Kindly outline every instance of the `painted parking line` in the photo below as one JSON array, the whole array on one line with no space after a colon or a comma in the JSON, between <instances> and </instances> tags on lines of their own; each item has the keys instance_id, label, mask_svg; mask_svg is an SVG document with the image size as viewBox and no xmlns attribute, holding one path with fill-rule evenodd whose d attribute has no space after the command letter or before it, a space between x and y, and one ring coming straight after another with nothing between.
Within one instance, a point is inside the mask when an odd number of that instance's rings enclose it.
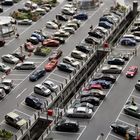
<instances>
[{"instance_id":1,"label":"painted parking line","mask_svg":"<svg viewBox=\"0 0 140 140\"><path fill-rule=\"evenodd\" d=\"M53 133L62 134L68 134L77 135L82 134L80 133L76 132L78 133L68 132L64 132L58 131L52 130L54 131L50 131Z\"/></svg>"},{"instance_id":2,"label":"painted parking line","mask_svg":"<svg viewBox=\"0 0 140 140\"><path fill-rule=\"evenodd\" d=\"M135 120L136 121L140 121L140 119L134 117L123 113L119 114L122 115L123 115Z\"/></svg>"},{"instance_id":3,"label":"painted parking line","mask_svg":"<svg viewBox=\"0 0 140 140\"><path fill-rule=\"evenodd\" d=\"M26 116L30 118L31 116L32 118L32 116L19 110L18 109L17 109L12 110L16 112L20 112L20 113L25 115Z\"/></svg>"},{"instance_id":4,"label":"painted parking line","mask_svg":"<svg viewBox=\"0 0 140 140\"><path fill-rule=\"evenodd\" d=\"M54 81L60 84L61 84L61 82L54 79L48 78L47 79L47 80Z\"/></svg>"},{"instance_id":5,"label":"painted parking line","mask_svg":"<svg viewBox=\"0 0 140 140\"><path fill-rule=\"evenodd\" d=\"M82 135L84 132L87 126L84 126L83 130L82 131L78 137L77 140L79 140Z\"/></svg>"},{"instance_id":6,"label":"painted parking line","mask_svg":"<svg viewBox=\"0 0 140 140\"><path fill-rule=\"evenodd\" d=\"M119 137L113 134L111 134L109 135L118 139L116 140L124 140L124 138Z\"/></svg>"},{"instance_id":7,"label":"painted parking line","mask_svg":"<svg viewBox=\"0 0 140 140\"><path fill-rule=\"evenodd\" d=\"M135 98L136 98L140 99L140 97L136 95L133 94L132 96Z\"/></svg>"},{"instance_id":8,"label":"painted parking line","mask_svg":"<svg viewBox=\"0 0 140 140\"><path fill-rule=\"evenodd\" d=\"M53 73L52 74L54 75L61 78L65 79L67 78L60 75Z\"/></svg>"},{"instance_id":9,"label":"painted parking line","mask_svg":"<svg viewBox=\"0 0 140 140\"><path fill-rule=\"evenodd\" d=\"M18 95L16 98L18 98L28 89L26 88L19 94Z\"/></svg>"},{"instance_id":10,"label":"painted parking line","mask_svg":"<svg viewBox=\"0 0 140 140\"><path fill-rule=\"evenodd\" d=\"M19 74L10 73L10 76L27 76L29 74L21 74L23 73Z\"/></svg>"}]
</instances>

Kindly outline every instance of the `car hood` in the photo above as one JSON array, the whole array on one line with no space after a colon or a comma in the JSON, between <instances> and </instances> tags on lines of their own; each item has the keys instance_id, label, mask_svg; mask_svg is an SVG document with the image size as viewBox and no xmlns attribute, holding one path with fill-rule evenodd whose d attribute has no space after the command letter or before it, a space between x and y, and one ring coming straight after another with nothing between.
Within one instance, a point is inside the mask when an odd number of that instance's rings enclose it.
<instances>
[{"instance_id":1,"label":"car hood","mask_svg":"<svg viewBox=\"0 0 140 140\"><path fill-rule=\"evenodd\" d=\"M24 119L22 119L16 123L20 126L22 126L28 122Z\"/></svg>"}]
</instances>

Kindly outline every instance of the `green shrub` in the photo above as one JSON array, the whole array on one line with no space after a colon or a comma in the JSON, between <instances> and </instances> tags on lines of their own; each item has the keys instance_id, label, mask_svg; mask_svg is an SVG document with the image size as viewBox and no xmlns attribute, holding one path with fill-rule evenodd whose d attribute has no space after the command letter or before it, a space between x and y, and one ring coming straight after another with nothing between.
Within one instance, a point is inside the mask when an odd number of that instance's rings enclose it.
<instances>
[{"instance_id":1,"label":"green shrub","mask_svg":"<svg viewBox=\"0 0 140 140\"><path fill-rule=\"evenodd\" d=\"M10 140L13 136L13 134L9 131L5 131L7 130L3 129L1 130L0 131L0 138L5 138L3 139Z\"/></svg>"}]
</instances>

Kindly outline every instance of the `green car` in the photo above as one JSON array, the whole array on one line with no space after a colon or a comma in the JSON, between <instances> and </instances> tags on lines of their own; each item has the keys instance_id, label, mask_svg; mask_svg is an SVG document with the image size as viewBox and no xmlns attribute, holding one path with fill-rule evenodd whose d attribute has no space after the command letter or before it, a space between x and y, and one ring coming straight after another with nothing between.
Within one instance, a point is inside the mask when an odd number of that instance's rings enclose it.
<instances>
[{"instance_id":1,"label":"green car","mask_svg":"<svg viewBox=\"0 0 140 140\"><path fill-rule=\"evenodd\" d=\"M45 57L46 56L51 52L51 49L46 47L42 47L44 46L40 47L37 47L34 53L34 55L43 56Z\"/></svg>"},{"instance_id":2,"label":"green car","mask_svg":"<svg viewBox=\"0 0 140 140\"><path fill-rule=\"evenodd\" d=\"M127 104L124 108L124 113L126 114L134 117L140 119L140 111L138 106L137 105L133 105L131 103Z\"/></svg>"}]
</instances>

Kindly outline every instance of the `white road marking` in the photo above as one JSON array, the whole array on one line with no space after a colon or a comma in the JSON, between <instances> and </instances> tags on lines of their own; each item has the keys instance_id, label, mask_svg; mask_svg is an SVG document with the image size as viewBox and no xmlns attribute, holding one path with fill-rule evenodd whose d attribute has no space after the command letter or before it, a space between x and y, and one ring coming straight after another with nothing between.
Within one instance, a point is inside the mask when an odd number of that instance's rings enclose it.
<instances>
[{"instance_id":1,"label":"white road marking","mask_svg":"<svg viewBox=\"0 0 140 140\"><path fill-rule=\"evenodd\" d=\"M9 78L12 80L19 81L17 80L21 81L24 79L17 79Z\"/></svg>"},{"instance_id":2,"label":"white road marking","mask_svg":"<svg viewBox=\"0 0 140 140\"><path fill-rule=\"evenodd\" d=\"M97 135L99 136L95 139L98 140L99 140L101 136L102 135Z\"/></svg>"},{"instance_id":3,"label":"white road marking","mask_svg":"<svg viewBox=\"0 0 140 140\"><path fill-rule=\"evenodd\" d=\"M5 120L4 119L1 123L0 121L0 125L3 124L5 124Z\"/></svg>"},{"instance_id":4,"label":"white road marking","mask_svg":"<svg viewBox=\"0 0 140 140\"><path fill-rule=\"evenodd\" d=\"M53 73L51 74L58 76L56 77L60 77L64 79L66 79L68 78L63 76Z\"/></svg>"},{"instance_id":5,"label":"white road marking","mask_svg":"<svg viewBox=\"0 0 140 140\"><path fill-rule=\"evenodd\" d=\"M27 76L27 74L14 74L10 73L10 76L13 76L11 75L16 76Z\"/></svg>"},{"instance_id":6,"label":"white road marking","mask_svg":"<svg viewBox=\"0 0 140 140\"><path fill-rule=\"evenodd\" d=\"M135 98L136 98L140 99L140 97L135 95L131 95Z\"/></svg>"},{"instance_id":7,"label":"white road marking","mask_svg":"<svg viewBox=\"0 0 140 140\"><path fill-rule=\"evenodd\" d=\"M48 78L47 79L47 80L54 81L61 84L61 82L54 79Z\"/></svg>"},{"instance_id":8,"label":"white road marking","mask_svg":"<svg viewBox=\"0 0 140 140\"><path fill-rule=\"evenodd\" d=\"M65 132L57 131L53 130L52 132L54 133L63 134L70 134L75 135L73 134L78 135L82 133L77 133L69 132Z\"/></svg>"},{"instance_id":9,"label":"white road marking","mask_svg":"<svg viewBox=\"0 0 140 140\"><path fill-rule=\"evenodd\" d=\"M135 125L129 123L125 121L118 119L118 121L128 125L135 128ZM138 128L140 128L139 126Z\"/></svg>"},{"instance_id":10,"label":"white road marking","mask_svg":"<svg viewBox=\"0 0 140 140\"><path fill-rule=\"evenodd\" d=\"M18 96L16 98L20 97L27 89L26 87L19 95L18 93Z\"/></svg>"},{"instance_id":11,"label":"white road marking","mask_svg":"<svg viewBox=\"0 0 140 140\"><path fill-rule=\"evenodd\" d=\"M124 140L124 139L112 134L109 134L112 136L118 139L119 140Z\"/></svg>"},{"instance_id":12,"label":"white road marking","mask_svg":"<svg viewBox=\"0 0 140 140\"><path fill-rule=\"evenodd\" d=\"M19 112L22 114L24 114L24 115L29 117L30 119L32 116L19 110L18 109L14 109L14 111Z\"/></svg>"},{"instance_id":13,"label":"white road marking","mask_svg":"<svg viewBox=\"0 0 140 140\"><path fill-rule=\"evenodd\" d=\"M85 126L80 134L76 140L79 140L82 135L84 132L87 126Z\"/></svg>"}]
</instances>

